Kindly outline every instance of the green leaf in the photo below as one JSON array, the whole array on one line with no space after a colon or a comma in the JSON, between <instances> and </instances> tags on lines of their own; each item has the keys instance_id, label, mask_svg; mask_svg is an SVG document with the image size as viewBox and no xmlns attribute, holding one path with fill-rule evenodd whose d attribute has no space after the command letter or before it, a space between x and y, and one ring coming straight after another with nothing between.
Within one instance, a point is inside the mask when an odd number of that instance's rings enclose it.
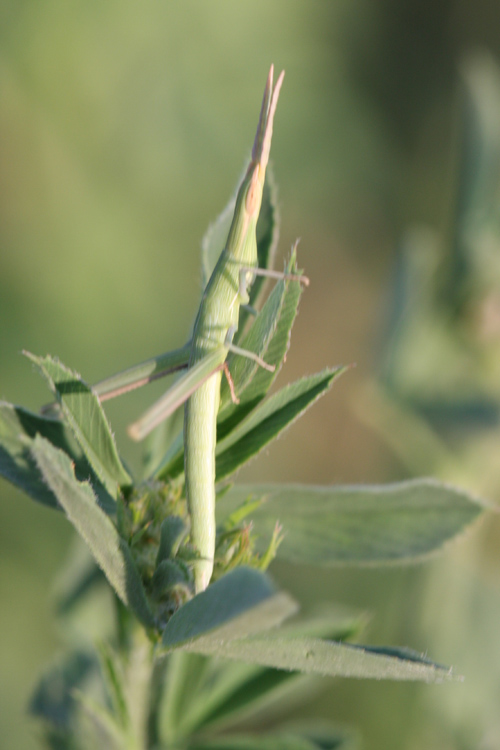
<instances>
[{"instance_id":1,"label":"green leaf","mask_svg":"<svg viewBox=\"0 0 500 750\"><path fill-rule=\"evenodd\" d=\"M101 669L106 687L110 698L113 711L113 715L118 725L125 730L130 730L131 722L125 692L125 681L116 656L108 645L101 642L98 646L98 650L100 658Z\"/></svg>"},{"instance_id":2,"label":"green leaf","mask_svg":"<svg viewBox=\"0 0 500 750\"><path fill-rule=\"evenodd\" d=\"M266 172L266 179L263 192L261 207L257 224L256 233L258 260L258 266L261 268L272 268L273 266L279 238L279 227L280 219L277 205L278 201L278 192L273 170L272 164L268 164ZM253 286L251 298L251 304L255 304L258 299L260 294L259 287L256 280ZM261 277L262 284L265 284L265 279Z\"/></svg>"},{"instance_id":3,"label":"green leaf","mask_svg":"<svg viewBox=\"0 0 500 750\"><path fill-rule=\"evenodd\" d=\"M181 744L181 740L200 730L214 732L214 724L227 726L228 722L241 721L242 717L248 722L250 714L262 707L269 707L270 703L289 706L292 699L296 706L306 693L310 696L311 689L315 683L310 676L306 678L300 674L223 660L215 660L183 651L176 651L168 657L168 680L159 712L162 739L167 746ZM358 633L365 619L341 607L323 607L316 613L280 629L288 634L304 634L343 639Z\"/></svg>"},{"instance_id":4,"label":"green leaf","mask_svg":"<svg viewBox=\"0 0 500 750\"><path fill-rule=\"evenodd\" d=\"M187 573L184 567L172 560L163 560L158 564L151 581L151 593L153 597L159 598L178 584L182 584L187 587L189 580Z\"/></svg>"},{"instance_id":5,"label":"green leaf","mask_svg":"<svg viewBox=\"0 0 500 750\"><path fill-rule=\"evenodd\" d=\"M268 298L263 308L257 315L249 331L240 344L246 351L250 351L264 358L270 341L275 332L286 290L285 281L279 281ZM259 366L255 360L230 352L226 359L234 385L234 389L240 401L246 387L251 381ZM219 416L225 407L233 406L229 385L226 378L221 381L221 400L219 410Z\"/></svg>"},{"instance_id":6,"label":"green leaf","mask_svg":"<svg viewBox=\"0 0 500 750\"><path fill-rule=\"evenodd\" d=\"M159 467L163 465L166 455L171 453L174 445L179 441L182 455L184 409L179 409L168 417L146 437L142 444L143 452L141 478L154 477L157 473Z\"/></svg>"},{"instance_id":7,"label":"green leaf","mask_svg":"<svg viewBox=\"0 0 500 750\"><path fill-rule=\"evenodd\" d=\"M127 738L122 729L117 722L115 717L109 709L93 698L79 690L74 690L73 695L80 705L80 709L90 721L90 732L84 732L91 735L89 739L93 747L103 746L112 750L120 750L124 747L127 747Z\"/></svg>"},{"instance_id":8,"label":"green leaf","mask_svg":"<svg viewBox=\"0 0 500 750\"><path fill-rule=\"evenodd\" d=\"M312 613L307 616L300 615L292 621L280 626L280 632L289 636L301 636L305 635L337 641L344 641L359 635L366 625L367 617L362 613L337 605L322 605Z\"/></svg>"},{"instance_id":9,"label":"green leaf","mask_svg":"<svg viewBox=\"0 0 500 750\"><path fill-rule=\"evenodd\" d=\"M157 467L155 467L152 478L163 481L167 481L183 474L184 470L184 457L183 430L177 434Z\"/></svg>"},{"instance_id":10,"label":"green leaf","mask_svg":"<svg viewBox=\"0 0 500 750\"><path fill-rule=\"evenodd\" d=\"M48 356L43 358L27 353L25 354L35 363L47 380L63 411L64 416L72 430L79 444L96 474L113 497L117 497L119 485L131 485L131 479L120 461L113 435L99 400L88 385L74 372L55 359Z\"/></svg>"},{"instance_id":11,"label":"green leaf","mask_svg":"<svg viewBox=\"0 0 500 750\"><path fill-rule=\"evenodd\" d=\"M328 390L336 377L346 369L340 367L335 369L326 369L312 376L308 376L285 387L255 408L232 432L217 445L216 456L216 479L220 481L234 472L242 465L259 452L311 406L316 400Z\"/></svg>"},{"instance_id":12,"label":"green leaf","mask_svg":"<svg viewBox=\"0 0 500 750\"><path fill-rule=\"evenodd\" d=\"M157 712L158 720L158 732L164 745L168 747L175 747L181 739L190 735L193 724L190 718L191 711L196 711L200 701L204 699L204 693L200 693L199 686L207 670L211 673L217 670L217 662L204 657L177 650L169 654L166 659L168 679L166 679Z\"/></svg>"},{"instance_id":13,"label":"green leaf","mask_svg":"<svg viewBox=\"0 0 500 750\"><path fill-rule=\"evenodd\" d=\"M163 648L174 649L192 641L203 642L213 630L220 637L228 638L255 632L272 627L296 611L297 605L289 596L282 592L277 592L266 576L256 570L240 566L224 576L195 597L176 612L169 621L164 631L162 642Z\"/></svg>"},{"instance_id":14,"label":"green leaf","mask_svg":"<svg viewBox=\"0 0 500 750\"><path fill-rule=\"evenodd\" d=\"M289 695L292 683L297 690L298 681L304 681L304 675L294 672L259 667L254 665L236 663L233 666L235 674L229 672L224 680L219 679L215 684L210 680L204 703L205 712L203 726L222 723L232 720L277 700L283 694ZM342 641L358 633L364 623L364 619L347 612L342 612L330 606L313 617L303 619L280 627L280 633L288 637L310 636ZM304 689L310 691L311 685L308 679L304 684Z\"/></svg>"},{"instance_id":15,"label":"green leaf","mask_svg":"<svg viewBox=\"0 0 500 750\"><path fill-rule=\"evenodd\" d=\"M54 445L69 455L75 465L75 475L82 480L90 476L101 506L107 513L113 513L115 509L115 502L95 476L90 466L67 429L61 421L40 416L20 407L4 402L0 402L0 474L17 487L28 494L34 500L55 509L60 508L53 493L43 480L31 454L31 448L35 435L39 434L45 437Z\"/></svg>"},{"instance_id":16,"label":"green leaf","mask_svg":"<svg viewBox=\"0 0 500 750\"><path fill-rule=\"evenodd\" d=\"M154 627L155 623L148 605L141 579L125 540L121 538L112 522L97 505L96 499L88 482L77 482L71 462L67 455L56 448L44 438L37 436L33 443L32 452L44 479L65 511L68 517L90 549L96 561L103 571L119 597L146 627Z\"/></svg>"},{"instance_id":17,"label":"green leaf","mask_svg":"<svg viewBox=\"0 0 500 750\"><path fill-rule=\"evenodd\" d=\"M216 506L220 522L249 496L264 497L266 501L256 508L251 518L261 552L278 519L283 528L284 538L278 550L278 556L296 563L320 565L382 563L405 560L417 560L437 550L462 531L485 510L485 504L462 490L428 479L377 486L341 486L325 487L294 485L242 485L232 487Z\"/></svg>"},{"instance_id":18,"label":"green leaf","mask_svg":"<svg viewBox=\"0 0 500 750\"><path fill-rule=\"evenodd\" d=\"M180 546L189 532L189 528L185 521L179 516L172 515L165 518L161 525L160 536L160 542L157 555L156 563L157 567L163 560L172 559L176 556Z\"/></svg>"},{"instance_id":19,"label":"green leaf","mask_svg":"<svg viewBox=\"0 0 500 750\"><path fill-rule=\"evenodd\" d=\"M318 675L437 682L451 678L451 671L409 650L393 649L387 650L358 646L348 646L342 643L322 640L313 637L289 635L286 631L275 630L265 633L259 632L284 619L294 606L288 598L277 601L280 595L273 595L268 581L262 575L255 577L256 571L239 567L222 578L175 613L165 629L162 645L168 649L180 648L193 653L247 662L264 666ZM243 632L248 634L241 638Z\"/></svg>"},{"instance_id":20,"label":"green leaf","mask_svg":"<svg viewBox=\"0 0 500 750\"><path fill-rule=\"evenodd\" d=\"M75 703L73 692L76 688L82 688L86 681L98 671L98 665L94 655L78 650L65 655L50 666L43 675L30 700L29 711L32 715L39 717L61 729L69 729L75 712Z\"/></svg>"},{"instance_id":21,"label":"green leaf","mask_svg":"<svg viewBox=\"0 0 500 750\"><path fill-rule=\"evenodd\" d=\"M285 281L284 299L280 309L275 332L267 347L266 354L266 360L270 365L275 365L276 369L274 373L268 371L263 368L257 370L250 384L240 396L240 410L244 404L252 404L265 395L279 372L289 348L291 331L297 313L299 301L303 290L301 283L293 281ZM294 250L288 265L289 273L297 273L296 258L296 250ZM228 417L229 407L222 415L224 422ZM281 282L276 285L278 289L276 294L280 294ZM242 347L245 348L246 344L242 341Z\"/></svg>"},{"instance_id":22,"label":"green leaf","mask_svg":"<svg viewBox=\"0 0 500 750\"><path fill-rule=\"evenodd\" d=\"M392 649L390 655L365 646L357 646L310 637L296 637L283 635L279 630L272 632L227 640L215 632L210 636L195 640L182 647L188 651L201 654L259 664L280 669L299 671L305 673L336 677L350 677L370 679L415 680L427 682L442 682L453 678L451 670L434 663L412 651Z\"/></svg>"},{"instance_id":23,"label":"green leaf","mask_svg":"<svg viewBox=\"0 0 500 750\"><path fill-rule=\"evenodd\" d=\"M174 666L174 685L170 683L171 670L169 666L169 704L175 703L177 720L170 716L168 722L171 727L174 720L179 734L187 736L203 727L204 732L208 726L235 723L264 707L293 699L296 703L312 690L311 678L306 679L299 673L234 662L221 662L207 659L200 667L198 654L175 652L176 659L183 657L188 663ZM337 640L343 640L358 633L365 622L364 618L337 607L325 607L316 614L280 628L280 632L289 636L304 635L324 637ZM198 673L196 684L185 676ZM170 714L174 706L170 705Z\"/></svg>"},{"instance_id":24,"label":"green leaf","mask_svg":"<svg viewBox=\"0 0 500 750\"><path fill-rule=\"evenodd\" d=\"M7 480L26 493L33 499L54 509L59 507L55 496L43 481L30 452L32 440L37 433L44 435L53 443L69 453L70 451L65 429L61 423L40 417L25 410L5 402L0 402L0 474Z\"/></svg>"},{"instance_id":25,"label":"green leaf","mask_svg":"<svg viewBox=\"0 0 500 750\"><path fill-rule=\"evenodd\" d=\"M223 379L221 389L221 404L218 417L218 431L219 439L225 436L265 395L277 376L289 347L291 330L297 311L298 304L302 290L300 282L294 281L280 280L275 286L253 324L240 344L243 349L254 352L265 359L267 363L275 367L274 373L258 366L253 360L230 353L226 359L233 379L235 390L240 401L238 405L232 403L227 379ZM297 273L295 250L285 271L291 274Z\"/></svg>"},{"instance_id":26,"label":"green leaf","mask_svg":"<svg viewBox=\"0 0 500 750\"><path fill-rule=\"evenodd\" d=\"M198 723L193 725L193 729L210 727L231 724L249 716L260 708L269 706L276 703L281 695L290 695L292 684L298 685L299 681L304 681L310 690L311 686L302 673L279 670L236 662L234 675L227 669L227 679L216 681L211 690L207 686L203 701L197 700L198 705L201 709L195 717Z\"/></svg>"},{"instance_id":27,"label":"green leaf","mask_svg":"<svg viewBox=\"0 0 500 750\"><path fill-rule=\"evenodd\" d=\"M252 702L255 697L252 690L253 679L264 671L261 667L236 662L212 660L192 653L177 653L188 660L199 659L205 660L205 669L201 672L201 676L196 687L196 693L190 696L193 700L187 701L179 726L179 730L185 737L201 730L206 731L207 726L218 725L237 714L237 719L241 717L240 703L251 712L253 707ZM267 694L265 688L262 697L266 703ZM277 675L277 670L271 670Z\"/></svg>"}]
</instances>

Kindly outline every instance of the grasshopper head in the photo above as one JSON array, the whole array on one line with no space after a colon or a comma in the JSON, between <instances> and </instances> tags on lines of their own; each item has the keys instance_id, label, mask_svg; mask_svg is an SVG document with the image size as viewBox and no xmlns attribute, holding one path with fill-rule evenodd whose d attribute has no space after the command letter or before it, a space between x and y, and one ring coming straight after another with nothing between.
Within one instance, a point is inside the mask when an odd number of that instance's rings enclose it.
<instances>
[{"instance_id":1,"label":"grasshopper head","mask_svg":"<svg viewBox=\"0 0 500 750\"><path fill-rule=\"evenodd\" d=\"M250 215L258 217L260 209L265 178L266 168L268 163L272 137L274 116L285 71L282 71L273 90L273 82L274 66L271 65L267 80L262 103L258 127L252 151L252 158L247 173L246 179L250 178L245 201L247 210Z\"/></svg>"},{"instance_id":2,"label":"grasshopper head","mask_svg":"<svg viewBox=\"0 0 500 750\"><path fill-rule=\"evenodd\" d=\"M281 73L273 90L273 66L271 66L266 84L257 131L252 151L252 156L250 164L238 191L234 215L227 242L226 249L233 257L250 265L256 265L257 259L256 239L255 235L262 199L266 169L268 163L272 137L273 121L280 90L285 72Z\"/></svg>"}]
</instances>

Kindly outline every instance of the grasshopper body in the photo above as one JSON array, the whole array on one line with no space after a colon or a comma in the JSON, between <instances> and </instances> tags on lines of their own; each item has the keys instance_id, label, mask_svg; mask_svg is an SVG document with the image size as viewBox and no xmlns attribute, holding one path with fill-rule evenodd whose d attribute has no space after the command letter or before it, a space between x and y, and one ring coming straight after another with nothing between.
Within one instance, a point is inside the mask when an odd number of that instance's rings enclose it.
<instances>
[{"instance_id":1,"label":"grasshopper body","mask_svg":"<svg viewBox=\"0 0 500 750\"><path fill-rule=\"evenodd\" d=\"M264 95L259 125L250 164L238 192L233 220L225 247L220 256L204 293L194 327L189 368L193 366L212 352L220 351L220 361L214 364L223 366L232 337L237 328L240 305L248 303L249 299L247 290L253 274L247 270L257 267L256 229L261 203L272 132L273 117L283 77L282 73L273 93L271 68ZM215 466L216 426L222 372L219 370L190 397L185 408L185 468L186 490L191 519L191 537L200 554L200 560L195 563L195 588L200 591L206 588L212 575L215 544Z\"/></svg>"},{"instance_id":2,"label":"grasshopper body","mask_svg":"<svg viewBox=\"0 0 500 750\"><path fill-rule=\"evenodd\" d=\"M204 291L189 345L171 355L165 355L130 369L120 383L113 377L97 385L102 398L109 398L156 377L159 370L187 365L187 372L148 412L129 428L129 434L135 439L141 439L181 404L186 401L184 427L184 454L186 494L191 521L191 540L199 555L193 564L195 591L201 593L208 585L213 571L216 535L215 520L215 460L217 415L219 407L221 378L224 368L232 386L226 360L229 351L255 359L263 367L274 370L256 355L233 346L232 340L238 326L240 306L249 303L248 289L256 273L282 279L284 274L257 267L258 263L256 233L272 136L273 119L284 74L280 75L273 90L273 70L271 66L265 89L257 132L250 163L237 195L233 219L226 243ZM286 278L308 282L307 278L287 275Z\"/></svg>"}]
</instances>

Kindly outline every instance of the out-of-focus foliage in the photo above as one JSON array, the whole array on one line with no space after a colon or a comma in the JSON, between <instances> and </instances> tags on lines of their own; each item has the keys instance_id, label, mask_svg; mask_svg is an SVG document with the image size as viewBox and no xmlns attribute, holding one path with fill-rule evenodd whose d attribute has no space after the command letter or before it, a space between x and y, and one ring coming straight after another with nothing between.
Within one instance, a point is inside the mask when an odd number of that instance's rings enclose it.
<instances>
[{"instance_id":1,"label":"out-of-focus foliage","mask_svg":"<svg viewBox=\"0 0 500 750\"><path fill-rule=\"evenodd\" d=\"M55 399L38 414L0 401L0 474L43 506L64 511L115 593L116 627L94 657L82 652L78 638L62 663L46 673L35 691L31 709L42 721L46 747L74 750L105 742L116 748L194 747L217 742L210 721L214 695L222 693L216 714L236 705L252 713L256 696L262 700L271 685L270 699L286 679L278 670L333 677L440 682L453 678L451 670L410 649L343 643L354 631L326 618L324 624L331 638L318 638L309 626L301 633L281 626L297 609L296 600L273 585L264 573L274 559L284 558L300 565L376 565L414 561L437 551L484 511L484 504L466 493L436 482L420 480L390 485L348 487L289 484L230 486L223 484L324 395L345 367L327 368L266 396L286 357L301 291L294 246L286 271L261 307L262 284L248 297L256 315L239 317L239 341L267 366L259 369L251 357L231 359L231 387L240 400L222 397L216 421L215 490L219 494L212 578L208 587L198 592L195 564L204 550L192 532L194 514L187 491L183 458L194 445L160 426L153 449L144 448L145 465L138 480L126 469L98 394L122 393L143 380L146 371L168 370L168 353L101 381L94 389L58 359L25 353L42 375ZM346 746L342 734L333 724L317 738L273 721L274 733L239 734L227 743L249 748L274 739L284 749ZM279 234L275 189L265 191L263 220L258 222L256 256L262 269L269 269ZM85 564L79 575L80 551L68 565L74 573L58 608L59 614L71 612L105 579ZM202 243L205 275L211 277L201 298L201 312L220 266L209 249L215 233ZM187 662L185 681L177 682L175 653L180 651L212 657L213 662ZM197 371L195 365L164 395L177 409L185 399L183 383ZM242 667L223 666L227 658L265 671L234 682ZM208 694L201 687L204 673L214 671ZM186 728L185 714L193 713L198 719ZM179 350L172 354L177 369ZM215 226L226 220L225 210Z\"/></svg>"},{"instance_id":2,"label":"out-of-focus foliage","mask_svg":"<svg viewBox=\"0 0 500 750\"><path fill-rule=\"evenodd\" d=\"M251 141L255 103L260 101L260 76L272 61L288 70L287 87L277 122L281 136L274 149L288 244L301 234L301 260L312 280L310 299L302 304L288 365L289 379L331 363L356 362L358 367L337 386L345 398L333 397L252 468L260 479L334 482L375 481L408 477L408 472L352 414L348 404L359 400L359 384L372 370L379 339L380 307L392 259L404 230L416 222L442 227L457 180L448 168L457 142L453 140L458 62L471 45L482 43L499 56L498 8L491 2L383 0L327 3L227 1L170 3L31 4L6 0L0 4L0 396L35 408L44 397L43 383L28 374L20 350L55 353L93 380L186 340L199 295L199 238L236 181L244 160L240 145ZM492 656L497 630L498 533L492 525L476 545L473 537L446 561L418 570L332 574L302 579L295 568L275 567L274 574L301 599L331 596L381 613L371 626L373 642L408 642L437 654L469 676L466 682L427 697L415 686L346 685L309 709L309 715L328 715L360 726L373 748L472 748L498 744L497 658ZM0 672L11 680L0 680L0 729L5 746L30 749L38 745L23 717L26 696L56 643L46 596L68 538L64 520L16 495L2 484L0 539L0 596L2 602ZM114 425L125 424L154 398L148 392L112 408ZM498 461L492 433L474 443L481 467ZM442 644L429 645L440 624ZM110 617L105 596L99 617ZM343 437L331 451L334 430ZM436 607L430 608L428 592L435 593ZM471 598L484 590L480 606Z\"/></svg>"},{"instance_id":3,"label":"out-of-focus foliage","mask_svg":"<svg viewBox=\"0 0 500 750\"><path fill-rule=\"evenodd\" d=\"M500 69L490 55L476 53L468 55L462 62L458 129L456 138L455 195L449 230L443 238L426 229L410 230L404 238L395 278L388 344L383 349L383 378L389 390L428 416L431 422L463 429L469 425L489 426L498 422L500 370L500 187Z\"/></svg>"},{"instance_id":4,"label":"out-of-focus foliage","mask_svg":"<svg viewBox=\"0 0 500 750\"><path fill-rule=\"evenodd\" d=\"M462 59L458 130L456 142L456 186L449 230L444 237L424 229L407 233L399 259L392 292L393 302L385 346L381 351L382 369L380 383L367 387L357 412L376 428L411 471L431 471L446 479L459 480L500 502L500 233L500 66L488 53L476 51ZM487 655L498 651L498 639L491 638L490 629L500 610L500 589L497 575L490 580L481 569L464 571L459 591L452 583L454 573L445 565L429 586L434 591L447 586L451 618L468 623L478 640L467 672L477 685L474 696L457 698L440 708L456 722L455 736L472 737L470 715L480 702L485 719L485 743L497 744L498 725L495 719L498 702L498 671L491 672L486 666ZM492 566L498 559L487 550L491 542L487 531L471 545L470 553ZM449 627L449 621L442 625L443 636Z\"/></svg>"}]
</instances>

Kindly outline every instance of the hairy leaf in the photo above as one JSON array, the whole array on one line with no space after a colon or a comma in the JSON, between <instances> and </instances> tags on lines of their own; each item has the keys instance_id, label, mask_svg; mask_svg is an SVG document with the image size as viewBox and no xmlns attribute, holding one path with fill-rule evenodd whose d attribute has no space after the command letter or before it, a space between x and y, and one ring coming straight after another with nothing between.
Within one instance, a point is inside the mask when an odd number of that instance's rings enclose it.
<instances>
[{"instance_id":1,"label":"hairy leaf","mask_svg":"<svg viewBox=\"0 0 500 750\"><path fill-rule=\"evenodd\" d=\"M214 675L211 669L205 669L204 678L197 687L196 700L184 709L182 727L189 726L190 733L200 727L233 723L263 707L280 700L298 700L311 691L311 677L307 679L300 673L235 662L226 662L223 669ZM293 624L281 626L280 632L289 636L305 635L338 640L344 640L358 633L363 623L363 618L329 606L313 617L301 619ZM188 658L193 658L193 654L183 654Z\"/></svg>"},{"instance_id":2,"label":"hairy leaf","mask_svg":"<svg viewBox=\"0 0 500 750\"><path fill-rule=\"evenodd\" d=\"M43 674L30 700L29 709L30 713L49 722L59 729L70 729L72 720L75 710L75 703L73 692L75 688L81 688L87 679L98 672L98 664L94 655L85 651L75 650L58 659Z\"/></svg>"},{"instance_id":3,"label":"hairy leaf","mask_svg":"<svg viewBox=\"0 0 500 750\"><path fill-rule=\"evenodd\" d=\"M278 631L227 640L218 636L217 631L203 639L197 639L182 647L191 652L243 661L277 668L327 676L373 679L414 680L429 682L441 682L452 678L451 669L439 665L412 651L392 649L390 655L382 651L363 646L351 645L309 637L299 637L285 636Z\"/></svg>"},{"instance_id":4,"label":"hairy leaf","mask_svg":"<svg viewBox=\"0 0 500 750\"><path fill-rule=\"evenodd\" d=\"M0 474L9 481L36 501L53 508L60 508L52 491L42 479L31 453L31 448L34 437L39 434L47 438L52 444L65 452L75 464L75 473L78 479L91 478L100 506L108 513L114 513L115 502L98 480L84 456L68 430L61 421L40 416L20 407L4 402L0 402Z\"/></svg>"},{"instance_id":5,"label":"hairy leaf","mask_svg":"<svg viewBox=\"0 0 500 750\"><path fill-rule=\"evenodd\" d=\"M103 571L119 597L146 627L154 627L154 620L148 605L143 585L127 544L119 535L117 530L111 521L98 506L90 485L86 482L77 482L71 462L67 455L53 446L44 438L37 436L34 441L32 449L34 457L44 479L65 511L68 517L90 549L96 561Z\"/></svg>"},{"instance_id":6,"label":"hairy leaf","mask_svg":"<svg viewBox=\"0 0 500 750\"><path fill-rule=\"evenodd\" d=\"M379 486L342 486L324 487L293 485L234 485L218 504L217 509L221 522L231 512L249 497L264 497L265 501L254 510L251 519L262 550L277 521L283 526L284 538L278 550L278 556L297 563L329 565L342 563L351 564L371 564L418 559L441 548L443 544L460 533L485 510L485 504L466 492L433 480L424 479Z\"/></svg>"},{"instance_id":7,"label":"hairy leaf","mask_svg":"<svg viewBox=\"0 0 500 750\"><path fill-rule=\"evenodd\" d=\"M228 355L227 361L233 380L236 393L240 403L236 405L232 403L227 379L222 381L221 392L221 403L218 419L218 435L220 440L264 397L277 376L289 347L291 329L295 318L302 289L300 282L280 280L275 286L253 324L241 342L241 347L246 350L255 352L276 368L273 373L257 365L253 360L232 353ZM285 272L293 274L297 273L295 249Z\"/></svg>"},{"instance_id":8,"label":"hairy leaf","mask_svg":"<svg viewBox=\"0 0 500 750\"><path fill-rule=\"evenodd\" d=\"M234 472L259 452L302 414L322 395L328 390L336 377L343 372L345 368L340 367L335 369L326 369L312 376L308 376L285 387L255 408L230 434L217 445L216 456L216 479L220 481Z\"/></svg>"},{"instance_id":9,"label":"hairy leaf","mask_svg":"<svg viewBox=\"0 0 500 750\"><path fill-rule=\"evenodd\" d=\"M226 638L255 632L272 627L296 611L297 605L288 595L277 591L264 574L246 567L239 567L224 576L195 597L175 613L169 621L164 631L162 645L167 649L176 648L195 639L202 642L213 631Z\"/></svg>"},{"instance_id":10,"label":"hairy leaf","mask_svg":"<svg viewBox=\"0 0 500 750\"><path fill-rule=\"evenodd\" d=\"M98 398L80 376L55 359L48 356L43 358L27 353L27 355L38 367L47 380L62 409L63 413L79 444L96 474L111 494L116 498L119 485L130 485L131 479L120 460L112 432Z\"/></svg>"}]
</instances>

